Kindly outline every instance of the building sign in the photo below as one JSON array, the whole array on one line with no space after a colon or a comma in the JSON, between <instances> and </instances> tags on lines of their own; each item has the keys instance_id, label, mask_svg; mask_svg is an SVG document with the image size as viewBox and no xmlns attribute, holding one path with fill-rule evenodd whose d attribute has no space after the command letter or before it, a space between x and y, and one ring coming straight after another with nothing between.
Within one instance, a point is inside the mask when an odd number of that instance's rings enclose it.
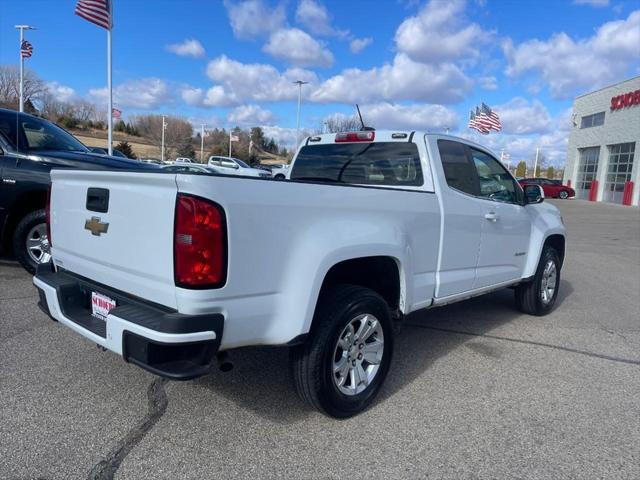
<instances>
[{"instance_id":1,"label":"building sign","mask_svg":"<svg viewBox=\"0 0 640 480\"><path fill-rule=\"evenodd\" d=\"M611 110L617 110L635 105L640 105L640 89L628 93L612 97L611 100Z\"/></svg>"}]
</instances>

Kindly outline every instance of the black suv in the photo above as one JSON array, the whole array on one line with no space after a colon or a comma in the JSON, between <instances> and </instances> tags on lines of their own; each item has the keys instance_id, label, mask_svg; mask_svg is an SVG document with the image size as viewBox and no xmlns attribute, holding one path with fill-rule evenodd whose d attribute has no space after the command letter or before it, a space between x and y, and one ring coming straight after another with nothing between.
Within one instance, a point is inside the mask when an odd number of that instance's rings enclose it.
<instances>
[{"instance_id":1,"label":"black suv","mask_svg":"<svg viewBox=\"0 0 640 480\"><path fill-rule=\"evenodd\" d=\"M50 181L50 170L57 168L100 169L159 169L155 166L131 160L91 153L89 149L69 133L49 121L27 114L0 108L0 249L3 254L12 254L29 272L34 273L37 264L49 261L50 255L47 234L45 209Z\"/></svg>"}]
</instances>

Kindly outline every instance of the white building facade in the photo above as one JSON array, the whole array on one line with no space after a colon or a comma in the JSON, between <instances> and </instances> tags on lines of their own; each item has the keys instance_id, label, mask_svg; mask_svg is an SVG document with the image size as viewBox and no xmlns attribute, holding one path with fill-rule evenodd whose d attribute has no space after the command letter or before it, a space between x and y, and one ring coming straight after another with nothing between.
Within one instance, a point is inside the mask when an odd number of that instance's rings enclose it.
<instances>
[{"instance_id":1,"label":"white building facade","mask_svg":"<svg viewBox=\"0 0 640 480\"><path fill-rule=\"evenodd\" d=\"M563 183L569 183L576 191L576 197L585 199L638 206L640 195L640 76L628 80L576 98L573 105L572 128L569 140Z\"/></svg>"}]
</instances>

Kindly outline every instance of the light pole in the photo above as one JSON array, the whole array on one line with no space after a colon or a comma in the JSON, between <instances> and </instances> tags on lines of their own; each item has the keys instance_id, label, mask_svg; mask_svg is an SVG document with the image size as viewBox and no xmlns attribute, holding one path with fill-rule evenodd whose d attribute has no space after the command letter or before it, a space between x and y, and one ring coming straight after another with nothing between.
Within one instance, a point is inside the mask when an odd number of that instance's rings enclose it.
<instances>
[{"instance_id":1,"label":"light pole","mask_svg":"<svg viewBox=\"0 0 640 480\"><path fill-rule=\"evenodd\" d=\"M539 147L536 147L536 153L532 177L536 178L536 173L538 164L539 154Z\"/></svg>"},{"instance_id":2,"label":"light pole","mask_svg":"<svg viewBox=\"0 0 640 480\"><path fill-rule=\"evenodd\" d=\"M205 124L201 124L201 163L204 163L204 142Z\"/></svg>"},{"instance_id":3,"label":"light pole","mask_svg":"<svg viewBox=\"0 0 640 480\"><path fill-rule=\"evenodd\" d=\"M19 95L19 112L24 112L24 58L22 54L22 46L24 39L24 30L35 30L35 27L27 25L15 25L15 28L19 30L20 34L19 48L20 62L20 72Z\"/></svg>"},{"instance_id":4,"label":"light pole","mask_svg":"<svg viewBox=\"0 0 640 480\"><path fill-rule=\"evenodd\" d=\"M161 155L161 160L164 164L164 154L165 150L164 146L165 140L165 129L167 125L165 122L166 115L162 115L162 126Z\"/></svg>"},{"instance_id":5,"label":"light pole","mask_svg":"<svg viewBox=\"0 0 640 480\"><path fill-rule=\"evenodd\" d=\"M310 83L305 81L299 80L297 80L293 82L293 83L298 85L299 87L297 107L297 111L296 134L296 150L297 150L299 143L299 130L300 118L301 96L301 91L302 85Z\"/></svg>"}]
</instances>

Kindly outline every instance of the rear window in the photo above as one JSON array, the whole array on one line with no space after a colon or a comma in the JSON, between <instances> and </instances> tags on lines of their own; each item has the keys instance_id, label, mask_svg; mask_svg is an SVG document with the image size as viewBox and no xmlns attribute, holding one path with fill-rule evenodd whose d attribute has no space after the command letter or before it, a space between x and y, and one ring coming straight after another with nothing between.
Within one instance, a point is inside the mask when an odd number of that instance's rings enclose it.
<instances>
[{"instance_id":1,"label":"rear window","mask_svg":"<svg viewBox=\"0 0 640 480\"><path fill-rule=\"evenodd\" d=\"M293 166L290 177L293 180L312 180L339 183L387 186L422 186L423 178L418 150L414 143L386 142L377 143L359 143L329 144L306 146L301 149Z\"/></svg>"}]
</instances>

